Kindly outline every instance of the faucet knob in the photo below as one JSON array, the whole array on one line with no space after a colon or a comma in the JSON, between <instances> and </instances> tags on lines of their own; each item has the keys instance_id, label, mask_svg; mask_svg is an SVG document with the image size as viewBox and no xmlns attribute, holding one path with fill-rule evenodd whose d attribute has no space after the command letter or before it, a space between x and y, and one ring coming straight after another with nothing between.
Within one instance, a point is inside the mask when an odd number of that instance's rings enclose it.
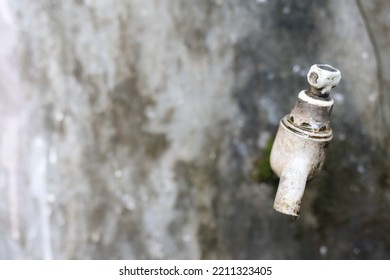
<instances>
[{"instance_id":1,"label":"faucet knob","mask_svg":"<svg viewBox=\"0 0 390 280\"><path fill-rule=\"evenodd\" d=\"M311 66L307 76L308 81L311 87L311 92L315 95L319 97L328 97L329 93L331 89L338 85L341 79L341 74L339 70L327 64L315 64Z\"/></svg>"}]
</instances>

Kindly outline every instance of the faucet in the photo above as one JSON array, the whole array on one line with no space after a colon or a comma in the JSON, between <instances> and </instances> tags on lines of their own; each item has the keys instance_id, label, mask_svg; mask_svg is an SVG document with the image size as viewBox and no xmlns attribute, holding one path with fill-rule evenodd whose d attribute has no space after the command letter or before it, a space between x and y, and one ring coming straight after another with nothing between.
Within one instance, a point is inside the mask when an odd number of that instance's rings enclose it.
<instances>
[{"instance_id":1,"label":"faucet","mask_svg":"<svg viewBox=\"0 0 390 280\"><path fill-rule=\"evenodd\" d=\"M341 74L339 70L327 64L314 64L310 69L307 75L307 79L310 86L309 90L303 90L299 93L295 106L290 113L282 118L271 150L270 161L271 167L274 172L280 179L274 203L274 209L282 213L294 216L299 217L301 202L307 181L314 177L321 169L325 160L326 150L333 136L332 130L329 125L330 117L334 102L329 94L331 89L338 85L341 79Z\"/></svg>"}]
</instances>

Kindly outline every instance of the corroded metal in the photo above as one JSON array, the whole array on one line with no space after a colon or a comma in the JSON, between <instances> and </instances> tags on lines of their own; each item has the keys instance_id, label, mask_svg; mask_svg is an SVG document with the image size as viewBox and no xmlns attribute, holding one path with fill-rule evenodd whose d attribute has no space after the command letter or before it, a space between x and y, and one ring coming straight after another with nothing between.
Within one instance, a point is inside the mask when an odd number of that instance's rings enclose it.
<instances>
[{"instance_id":1,"label":"corroded metal","mask_svg":"<svg viewBox=\"0 0 390 280\"><path fill-rule=\"evenodd\" d=\"M305 188L306 182L318 173L321 169L325 159L326 150L333 135L329 123L334 101L329 95L330 90L338 84L341 78L340 71L329 65L323 64L316 64L311 67L307 76L310 88L299 93L297 102L289 115L284 116L280 122L279 128L272 148L270 161L272 169L280 178L278 189L275 200L274 205L275 210L290 215L299 216L301 201Z\"/></svg>"}]
</instances>

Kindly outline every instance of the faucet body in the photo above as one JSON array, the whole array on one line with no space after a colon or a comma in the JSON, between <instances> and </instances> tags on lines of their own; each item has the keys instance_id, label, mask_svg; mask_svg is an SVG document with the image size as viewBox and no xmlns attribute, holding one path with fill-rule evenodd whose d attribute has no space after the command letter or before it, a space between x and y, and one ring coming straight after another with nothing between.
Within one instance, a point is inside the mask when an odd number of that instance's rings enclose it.
<instances>
[{"instance_id":1,"label":"faucet body","mask_svg":"<svg viewBox=\"0 0 390 280\"><path fill-rule=\"evenodd\" d=\"M332 138L332 131L329 125L330 117L334 102L329 95L330 89L339 83L341 77L340 72L336 69L328 65L313 65L308 74L308 78L311 88L300 92L296 103L290 114L283 117L280 122L278 131L271 151L270 162L272 169L280 179L278 188L274 204L274 209L287 215L299 216L301 201L305 188L307 180L309 180L321 170L326 156L326 150ZM325 87L323 83L318 86L318 84L313 85L314 81L318 83L318 77L322 76L328 85L328 91L323 90ZM310 77L315 78L317 75L317 80L310 81ZM325 78L331 76L328 80Z\"/></svg>"}]
</instances>

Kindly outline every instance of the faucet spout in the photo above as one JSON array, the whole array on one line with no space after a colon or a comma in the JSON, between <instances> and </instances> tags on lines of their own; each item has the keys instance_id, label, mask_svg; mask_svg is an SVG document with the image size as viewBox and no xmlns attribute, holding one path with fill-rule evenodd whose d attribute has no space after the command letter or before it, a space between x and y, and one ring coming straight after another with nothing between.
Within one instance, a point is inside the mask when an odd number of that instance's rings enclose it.
<instances>
[{"instance_id":1,"label":"faucet spout","mask_svg":"<svg viewBox=\"0 0 390 280\"><path fill-rule=\"evenodd\" d=\"M338 84L341 78L340 71L330 65L322 64L316 64L311 67L307 76L310 87L308 90L303 90L299 93L297 101L290 114L284 116L280 122L279 127L271 152L270 161L271 167L280 180L274 204L274 209L287 215L299 216L301 202L307 181L317 174L321 169L325 159L326 150L333 136L332 130L329 125L331 112L333 107L334 101L329 95L330 90Z\"/></svg>"},{"instance_id":2,"label":"faucet spout","mask_svg":"<svg viewBox=\"0 0 390 280\"><path fill-rule=\"evenodd\" d=\"M281 174L278 188L273 207L278 211L285 214L295 216L299 216L301 203L310 169L307 159L303 159L299 157L295 157L288 165L284 167Z\"/></svg>"}]
</instances>

